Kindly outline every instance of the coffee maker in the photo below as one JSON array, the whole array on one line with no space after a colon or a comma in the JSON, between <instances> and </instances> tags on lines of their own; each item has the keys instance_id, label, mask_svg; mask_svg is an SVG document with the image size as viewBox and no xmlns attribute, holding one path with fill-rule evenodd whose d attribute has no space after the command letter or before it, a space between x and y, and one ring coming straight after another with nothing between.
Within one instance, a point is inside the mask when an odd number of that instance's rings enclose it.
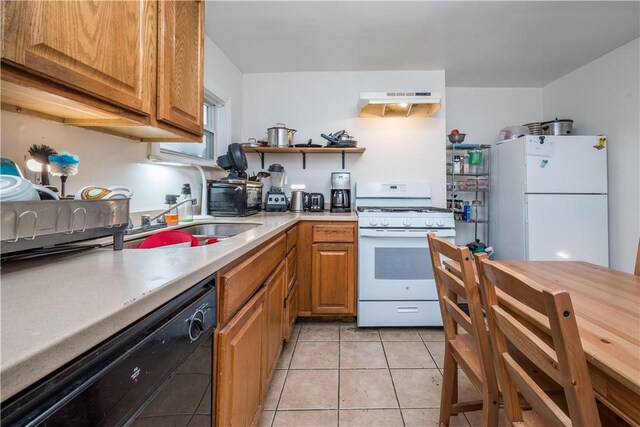
<instances>
[{"instance_id":1,"label":"coffee maker","mask_svg":"<svg viewBox=\"0 0 640 427\"><path fill-rule=\"evenodd\" d=\"M331 203L330 212L339 213L346 213L351 212L350 199L350 172L331 172Z\"/></svg>"},{"instance_id":2,"label":"coffee maker","mask_svg":"<svg viewBox=\"0 0 640 427\"><path fill-rule=\"evenodd\" d=\"M268 171L270 174L271 186L266 196L265 212L284 212L288 210L288 202L283 190L286 183L286 176L284 168L282 165L276 163L269 166Z\"/></svg>"}]
</instances>

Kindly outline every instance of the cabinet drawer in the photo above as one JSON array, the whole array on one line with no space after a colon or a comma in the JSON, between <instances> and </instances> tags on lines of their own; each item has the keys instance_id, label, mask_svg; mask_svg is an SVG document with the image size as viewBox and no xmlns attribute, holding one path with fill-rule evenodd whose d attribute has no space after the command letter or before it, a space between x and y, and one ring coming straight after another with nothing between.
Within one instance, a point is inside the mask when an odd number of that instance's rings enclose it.
<instances>
[{"instance_id":1,"label":"cabinet drawer","mask_svg":"<svg viewBox=\"0 0 640 427\"><path fill-rule=\"evenodd\" d=\"M288 253L286 261L287 290L287 293L291 289L293 285L296 280L297 272L297 251L294 247L294 249Z\"/></svg>"},{"instance_id":2,"label":"cabinet drawer","mask_svg":"<svg viewBox=\"0 0 640 427\"><path fill-rule=\"evenodd\" d=\"M297 243L298 233L298 227L294 226L286 232L287 253L288 253L295 247Z\"/></svg>"},{"instance_id":3,"label":"cabinet drawer","mask_svg":"<svg viewBox=\"0 0 640 427\"><path fill-rule=\"evenodd\" d=\"M219 324L225 325L262 284L284 258L286 246L284 234L272 242L267 244L239 263L221 270L219 280Z\"/></svg>"},{"instance_id":4,"label":"cabinet drawer","mask_svg":"<svg viewBox=\"0 0 640 427\"><path fill-rule=\"evenodd\" d=\"M355 242L355 224L328 224L324 225L313 225L313 243L332 242L338 243L347 242Z\"/></svg>"}]
</instances>

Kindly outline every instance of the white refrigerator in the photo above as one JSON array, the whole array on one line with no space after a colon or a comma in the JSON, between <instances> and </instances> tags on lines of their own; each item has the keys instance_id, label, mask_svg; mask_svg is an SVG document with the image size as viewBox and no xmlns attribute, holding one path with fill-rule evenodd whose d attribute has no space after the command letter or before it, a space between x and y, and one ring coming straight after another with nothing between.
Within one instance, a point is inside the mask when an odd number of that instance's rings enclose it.
<instances>
[{"instance_id":1,"label":"white refrigerator","mask_svg":"<svg viewBox=\"0 0 640 427\"><path fill-rule=\"evenodd\" d=\"M495 248L494 259L530 260L544 261L555 260L585 261L608 267L607 149L605 141L598 136L547 136L527 135L520 138L498 142L491 151L491 223L490 244Z\"/></svg>"}]
</instances>

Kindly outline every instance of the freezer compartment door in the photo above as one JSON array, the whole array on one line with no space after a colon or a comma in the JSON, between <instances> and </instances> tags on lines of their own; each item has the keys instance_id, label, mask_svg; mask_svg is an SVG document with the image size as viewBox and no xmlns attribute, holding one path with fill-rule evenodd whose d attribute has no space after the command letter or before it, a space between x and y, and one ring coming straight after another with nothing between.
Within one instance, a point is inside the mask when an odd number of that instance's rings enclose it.
<instances>
[{"instance_id":1,"label":"freezer compartment door","mask_svg":"<svg viewBox=\"0 0 640 427\"><path fill-rule=\"evenodd\" d=\"M608 267L608 222L607 195L527 195L526 199L527 227L527 240L526 251L528 260L539 261L584 261Z\"/></svg>"},{"instance_id":2,"label":"freezer compartment door","mask_svg":"<svg viewBox=\"0 0 640 427\"><path fill-rule=\"evenodd\" d=\"M593 146L598 144L599 138L592 136L529 136L524 138L525 144L526 182L525 193L564 193L607 194L607 152L606 148L598 150Z\"/></svg>"}]
</instances>

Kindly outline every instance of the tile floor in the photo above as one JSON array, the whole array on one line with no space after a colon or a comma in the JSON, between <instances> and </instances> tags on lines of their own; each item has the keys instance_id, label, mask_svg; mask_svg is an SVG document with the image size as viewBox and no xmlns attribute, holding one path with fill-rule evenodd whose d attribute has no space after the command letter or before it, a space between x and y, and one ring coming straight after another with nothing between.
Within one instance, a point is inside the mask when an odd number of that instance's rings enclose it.
<instances>
[{"instance_id":1,"label":"tile floor","mask_svg":"<svg viewBox=\"0 0 640 427\"><path fill-rule=\"evenodd\" d=\"M337 322L309 323L296 324L291 341L285 345L265 400L260 426L315 426L436 426L438 422L443 360L443 333L441 329L411 329L401 328L359 329L352 323ZM480 426L480 412L457 416L452 420L451 426ZM480 396L461 371L460 399L476 399Z\"/></svg>"}]
</instances>

